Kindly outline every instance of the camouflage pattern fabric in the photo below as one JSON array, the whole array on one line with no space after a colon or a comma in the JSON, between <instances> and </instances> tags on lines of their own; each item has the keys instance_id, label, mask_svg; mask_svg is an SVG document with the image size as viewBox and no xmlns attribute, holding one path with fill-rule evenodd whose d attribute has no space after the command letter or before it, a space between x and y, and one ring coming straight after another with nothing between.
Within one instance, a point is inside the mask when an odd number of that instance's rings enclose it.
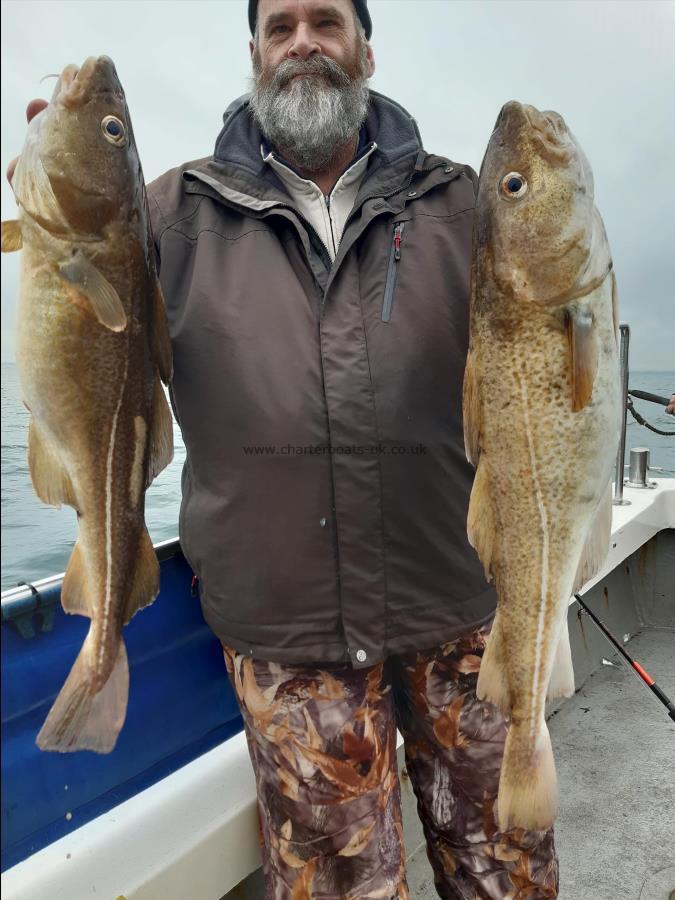
<instances>
[{"instance_id":1,"label":"camouflage pattern fabric","mask_svg":"<svg viewBox=\"0 0 675 900\"><path fill-rule=\"evenodd\" d=\"M558 870L552 832L528 832L516 828L502 834L496 827L494 809L507 723L493 705L477 701L475 690L478 670L488 631L484 628L433 650L391 657L383 664L356 670L350 664L325 666L291 665L265 662L224 647L226 666L241 708L257 785L266 900L363 900L411 898L406 879L396 752L396 727L405 738L406 768L417 798L438 894L441 898L512 900L557 898Z\"/></svg>"}]
</instances>

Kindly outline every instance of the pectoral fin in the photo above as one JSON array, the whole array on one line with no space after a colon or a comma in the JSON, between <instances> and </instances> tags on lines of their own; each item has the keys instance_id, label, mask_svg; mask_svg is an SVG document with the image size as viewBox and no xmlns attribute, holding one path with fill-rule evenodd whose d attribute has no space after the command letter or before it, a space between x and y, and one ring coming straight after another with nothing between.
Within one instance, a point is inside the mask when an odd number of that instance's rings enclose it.
<instances>
[{"instance_id":1,"label":"pectoral fin","mask_svg":"<svg viewBox=\"0 0 675 900\"><path fill-rule=\"evenodd\" d=\"M570 353L570 359L572 382L572 410L577 413L589 403L592 393L598 365L598 351L594 333L594 324L592 314L589 310L573 304L567 311L567 330Z\"/></svg>"},{"instance_id":2,"label":"pectoral fin","mask_svg":"<svg viewBox=\"0 0 675 900\"><path fill-rule=\"evenodd\" d=\"M116 290L82 251L77 250L68 261L59 265L59 269L61 277L89 300L91 307L99 322L110 330L117 332L124 330L127 323L127 317L121 300Z\"/></svg>"},{"instance_id":3,"label":"pectoral fin","mask_svg":"<svg viewBox=\"0 0 675 900\"><path fill-rule=\"evenodd\" d=\"M8 220L1 223L1 250L3 253L8 252L13 252L21 249L23 243L21 226L19 220Z\"/></svg>"}]
</instances>

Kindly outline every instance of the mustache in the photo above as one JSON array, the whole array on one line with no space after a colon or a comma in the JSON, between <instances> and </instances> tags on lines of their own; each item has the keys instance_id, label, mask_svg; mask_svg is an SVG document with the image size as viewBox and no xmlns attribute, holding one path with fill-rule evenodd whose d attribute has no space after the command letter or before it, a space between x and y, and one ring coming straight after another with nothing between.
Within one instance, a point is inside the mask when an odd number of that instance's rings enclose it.
<instances>
[{"instance_id":1,"label":"mustache","mask_svg":"<svg viewBox=\"0 0 675 900\"><path fill-rule=\"evenodd\" d=\"M268 81L269 86L278 90L282 89L292 81L297 75L320 77L324 78L335 87L342 88L349 86L352 80L349 75L335 60L322 56L314 56L306 60L285 60L279 64Z\"/></svg>"}]
</instances>

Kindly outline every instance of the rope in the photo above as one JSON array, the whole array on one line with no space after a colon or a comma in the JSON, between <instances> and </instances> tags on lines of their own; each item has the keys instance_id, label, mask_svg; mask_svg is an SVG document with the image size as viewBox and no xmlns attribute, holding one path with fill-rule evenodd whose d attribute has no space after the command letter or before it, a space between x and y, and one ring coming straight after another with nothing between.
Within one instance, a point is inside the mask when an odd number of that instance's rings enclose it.
<instances>
[{"instance_id":1,"label":"rope","mask_svg":"<svg viewBox=\"0 0 675 900\"><path fill-rule=\"evenodd\" d=\"M636 421L656 434L663 436L675 436L675 431L667 431L661 430L652 425L648 422L635 410L632 398L629 396L627 399L627 407Z\"/></svg>"}]
</instances>

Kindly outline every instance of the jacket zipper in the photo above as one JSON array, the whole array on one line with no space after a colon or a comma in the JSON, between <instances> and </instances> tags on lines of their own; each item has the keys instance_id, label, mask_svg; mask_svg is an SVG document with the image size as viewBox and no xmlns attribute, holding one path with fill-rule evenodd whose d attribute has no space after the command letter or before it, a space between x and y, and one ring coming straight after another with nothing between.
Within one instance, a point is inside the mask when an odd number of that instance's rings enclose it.
<instances>
[{"instance_id":1,"label":"jacket zipper","mask_svg":"<svg viewBox=\"0 0 675 900\"><path fill-rule=\"evenodd\" d=\"M408 189L412 183L413 179L417 173L416 170L412 170L405 186L398 185L396 188L385 192L378 192L366 194L359 202L359 206L354 208L345 221L342 234L346 233L348 227L358 211L360 211L365 203L372 199L376 199L384 201L404 190ZM446 165L443 161L426 169L422 170L424 174L428 174L440 167ZM324 300L328 289L331 286L335 270L333 265L329 278L327 288L324 292ZM461 170L453 169L453 173L452 178L448 178L448 182L453 180L461 174Z\"/></svg>"},{"instance_id":2,"label":"jacket zipper","mask_svg":"<svg viewBox=\"0 0 675 900\"><path fill-rule=\"evenodd\" d=\"M405 223L403 222L397 222L394 226L393 238L389 256L382 310L382 322L389 322L390 321L397 276L398 264L401 259L401 241Z\"/></svg>"},{"instance_id":3,"label":"jacket zipper","mask_svg":"<svg viewBox=\"0 0 675 900\"><path fill-rule=\"evenodd\" d=\"M331 208L331 200L330 195L324 195L324 198L329 218L329 222L331 234L331 238L333 249L333 258L337 253L337 249L335 243L335 236L332 219Z\"/></svg>"},{"instance_id":4,"label":"jacket zipper","mask_svg":"<svg viewBox=\"0 0 675 900\"><path fill-rule=\"evenodd\" d=\"M371 199L386 200L398 193L408 189L411 185L414 177L418 174L416 170L411 171L406 184L402 186L400 185L392 190L383 193L378 192L367 194L361 199L358 209L355 207L349 215L344 226L343 233L345 232L352 219L365 203ZM429 174L445 164L440 162L428 169L422 170L425 174ZM448 179L448 182L454 180L461 172L455 170L452 178Z\"/></svg>"}]
</instances>

